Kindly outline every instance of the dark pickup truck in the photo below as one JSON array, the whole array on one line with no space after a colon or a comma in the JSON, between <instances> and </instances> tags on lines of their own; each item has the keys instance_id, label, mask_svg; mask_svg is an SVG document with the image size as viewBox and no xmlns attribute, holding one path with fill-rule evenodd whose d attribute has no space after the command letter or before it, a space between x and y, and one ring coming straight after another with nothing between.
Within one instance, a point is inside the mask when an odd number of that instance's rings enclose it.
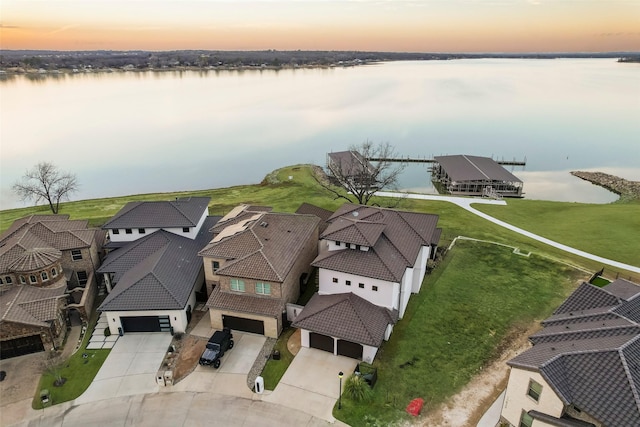
<instances>
[{"instance_id":1,"label":"dark pickup truck","mask_svg":"<svg viewBox=\"0 0 640 427\"><path fill-rule=\"evenodd\" d=\"M207 342L206 347L199 361L199 365L208 366L213 365L213 367L217 369L220 365L220 359L228 349L232 349L234 345L233 336L229 328L225 328L221 331L216 331Z\"/></svg>"}]
</instances>

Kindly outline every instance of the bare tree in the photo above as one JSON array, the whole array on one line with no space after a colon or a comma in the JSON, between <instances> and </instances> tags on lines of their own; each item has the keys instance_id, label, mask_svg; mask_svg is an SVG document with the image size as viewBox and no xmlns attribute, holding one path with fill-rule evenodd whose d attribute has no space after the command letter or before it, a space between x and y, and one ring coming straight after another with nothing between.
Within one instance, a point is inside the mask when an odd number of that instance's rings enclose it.
<instances>
[{"instance_id":1,"label":"bare tree","mask_svg":"<svg viewBox=\"0 0 640 427\"><path fill-rule=\"evenodd\" d=\"M368 140L361 144L351 146L348 151L328 154L326 172L329 182L316 179L321 186L333 194L337 198L342 198L354 203L367 205L376 192L384 188L389 189L396 188L399 175L405 169L405 163L390 161L398 157L394 149L388 142L375 145ZM346 194L338 187L342 187L347 190Z\"/></svg>"},{"instance_id":2,"label":"bare tree","mask_svg":"<svg viewBox=\"0 0 640 427\"><path fill-rule=\"evenodd\" d=\"M48 202L50 208L54 215L58 213L60 201L64 199L68 200L71 193L77 192L79 186L75 174L68 173L60 171L55 165L49 162L40 162L32 169L27 171L23 176L21 181L17 182L12 186L12 190L24 201L33 200L36 204L43 200Z\"/></svg>"}]
</instances>

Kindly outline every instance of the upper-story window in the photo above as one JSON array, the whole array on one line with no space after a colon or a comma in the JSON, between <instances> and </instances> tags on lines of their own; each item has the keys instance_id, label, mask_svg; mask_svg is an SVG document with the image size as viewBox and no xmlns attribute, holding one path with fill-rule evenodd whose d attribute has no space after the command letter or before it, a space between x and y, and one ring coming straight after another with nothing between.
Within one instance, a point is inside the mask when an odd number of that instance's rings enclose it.
<instances>
[{"instance_id":1,"label":"upper-story window","mask_svg":"<svg viewBox=\"0 0 640 427\"><path fill-rule=\"evenodd\" d=\"M31 275L29 276L30 282L30 283L34 284L37 283L37 277L35 275Z\"/></svg>"},{"instance_id":2,"label":"upper-story window","mask_svg":"<svg viewBox=\"0 0 640 427\"><path fill-rule=\"evenodd\" d=\"M22 284L26 284L26 281L24 276L20 275L19 278L19 282Z\"/></svg>"},{"instance_id":3,"label":"upper-story window","mask_svg":"<svg viewBox=\"0 0 640 427\"><path fill-rule=\"evenodd\" d=\"M56 277L58 273L56 268L55 267L51 269L51 273L52 277Z\"/></svg>"},{"instance_id":4,"label":"upper-story window","mask_svg":"<svg viewBox=\"0 0 640 427\"><path fill-rule=\"evenodd\" d=\"M183 227L182 231L185 233L189 233L190 231L190 227Z\"/></svg>"},{"instance_id":5,"label":"upper-story window","mask_svg":"<svg viewBox=\"0 0 640 427\"><path fill-rule=\"evenodd\" d=\"M270 285L269 283L257 282L255 286L256 292L256 294L269 295L271 295L271 290Z\"/></svg>"},{"instance_id":6,"label":"upper-story window","mask_svg":"<svg viewBox=\"0 0 640 427\"><path fill-rule=\"evenodd\" d=\"M364 288L365 287L364 283L359 283L359 288Z\"/></svg>"},{"instance_id":7,"label":"upper-story window","mask_svg":"<svg viewBox=\"0 0 640 427\"><path fill-rule=\"evenodd\" d=\"M356 249L359 250L361 249L361 245L356 245Z\"/></svg>"},{"instance_id":8,"label":"upper-story window","mask_svg":"<svg viewBox=\"0 0 640 427\"><path fill-rule=\"evenodd\" d=\"M85 286L88 281L88 276L86 272L87 271L78 271L77 273L78 281L80 286Z\"/></svg>"},{"instance_id":9,"label":"upper-story window","mask_svg":"<svg viewBox=\"0 0 640 427\"><path fill-rule=\"evenodd\" d=\"M146 232L145 228L139 228L138 231L139 234L145 234Z\"/></svg>"},{"instance_id":10,"label":"upper-story window","mask_svg":"<svg viewBox=\"0 0 640 427\"><path fill-rule=\"evenodd\" d=\"M2 278L0 276L0 285L4 284L4 282Z\"/></svg>"},{"instance_id":11,"label":"upper-story window","mask_svg":"<svg viewBox=\"0 0 640 427\"><path fill-rule=\"evenodd\" d=\"M378 291L378 286L374 285L372 285L372 291Z\"/></svg>"},{"instance_id":12,"label":"upper-story window","mask_svg":"<svg viewBox=\"0 0 640 427\"><path fill-rule=\"evenodd\" d=\"M12 279L11 276L6 276L5 279L6 284L10 284L12 283Z\"/></svg>"},{"instance_id":13,"label":"upper-story window","mask_svg":"<svg viewBox=\"0 0 640 427\"><path fill-rule=\"evenodd\" d=\"M71 250L71 252L72 260L77 261L77 260L81 260L83 259L81 250L75 249L76 250Z\"/></svg>"},{"instance_id":14,"label":"upper-story window","mask_svg":"<svg viewBox=\"0 0 640 427\"><path fill-rule=\"evenodd\" d=\"M231 290L239 292L245 292L245 284L243 280L237 279L231 279L230 284Z\"/></svg>"},{"instance_id":15,"label":"upper-story window","mask_svg":"<svg viewBox=\"0 0 640 427\"><path fill-rule=\"evenodd\" d=\"M41 277L43 281L47 281L49 279L46 271L42 271L41 273Z\"/></svg>"},{"instance_id":16,"label":"upper-story window","mask_svg":"<svg viewBox=\"0 0 640 427\"><path fill-rule=\"evenodd\" d=\"M337 277L333 277L332 280L333 283L338 283L338 279Z\"/></svg>"},{"instance_id":17,"label":"upper-story window","mask_svg":"<svg viewBox=\"0 0 640 427\"><path fill-rule=\"evenodd\" d=\"M527 394L529 396L535 400L537 403L539 400L542 389L542 386L538 383L533 380L530 380L528 389Z\"/></svg>"},{"instance_id":18,"label":"upper-story window","mask_svg":"<svg viewBox=\"0 0 640 427\"><path fill-rule=\"evenodd\" d=\"M212 270L215 274L220 267L220 265L219 261L212 261Z\"/></svg>"},{"instance_id":19,"label":"upper-story window","mask_svg":"<svg viewBox=\"0 0 640 427\"><path fill-rule=\"evenodd\" d=\"M115 235L119 234L120 232L120 230L118 229L112 229L112 233Z\"/></svg>"},{"instance_id":20,"label":"upper-story window","mask_svg":"<svg viewBox=\"0 0 640 427\"><path fill-rule=\"evenodd\" d=\"M351 282L350 280L346 280L345 283L347 286L351 286Z\"/></svg>"},{"instance_id":21,"label":"upper-story window","mask_svg":"<svg viewBox=\"0 0 640 427\"><path fill-rule=\"evenodd\" d=\"M125 231L126 234L132 234L132 229L130 228L126 228Z\"/></svg>"},{"instance_id":22,"label":"upper-story window","mask_svg":"<svg viewBox=\"0 0 640 427\"><path fill-rule=\"evenodd\" d=\"M337 241L335 242L336 246L341 246L341 242L339 241Z\"/></svg>"}]
</instances>

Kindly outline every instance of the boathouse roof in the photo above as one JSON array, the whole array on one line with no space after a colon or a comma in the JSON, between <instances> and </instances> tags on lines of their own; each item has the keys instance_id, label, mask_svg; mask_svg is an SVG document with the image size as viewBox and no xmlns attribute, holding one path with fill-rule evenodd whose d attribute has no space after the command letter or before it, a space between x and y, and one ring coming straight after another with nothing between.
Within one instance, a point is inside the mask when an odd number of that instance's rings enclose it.
<instances>
[{"instance_id":1,"label":"boathouse roof","mask_svg":"<svg viewBox=\"0 0 640 427\"><path fill-rule=\"evenodd\" d=\"M518 182L523 182L491 158L467 155L451 155L449 156L438 156L434 157L435 161L443 168L452 181L484 181L488 180L493 181Z\"/></svg>"}]
</instances>

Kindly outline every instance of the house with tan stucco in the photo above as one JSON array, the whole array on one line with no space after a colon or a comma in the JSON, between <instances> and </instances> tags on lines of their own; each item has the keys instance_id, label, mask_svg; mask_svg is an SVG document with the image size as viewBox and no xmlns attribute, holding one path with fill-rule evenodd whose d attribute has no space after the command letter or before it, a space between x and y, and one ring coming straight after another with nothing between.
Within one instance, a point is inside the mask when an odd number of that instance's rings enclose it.
<instances>
[{"instance_id":1,"label":"house with tan stucco","mask_svg":"<svg viewBox=\"0 0 640 427\"><path fill-rule=\"evenodd\" d=\"M582 283L549 318L541 322L544 328L530 337L532 347L509 361L510 373L501 414L501 421L508 426L529 427L555 426L570 427L611 427L640 425L640 286L623 279L618 279L601 288L588 283Z\"/></svg>"},{"instance_id":2,"label":"house with tan stucco","mask_svg":"<svg viewBox=\"0 0 640 427\"><path fill-rule=\"evenodd\" d=\"M311 261L317 256L319 219L316 215L272 212L268 207L240 205L219 220L211 230L214 238L198 253L202 259L209 298L206 305L209 309L211 325L214 329L230 328L236 330L254 333L276 338L280 333L286 320L286 304L297 301L311 269Z\"/></svg>"}]
</instances>

